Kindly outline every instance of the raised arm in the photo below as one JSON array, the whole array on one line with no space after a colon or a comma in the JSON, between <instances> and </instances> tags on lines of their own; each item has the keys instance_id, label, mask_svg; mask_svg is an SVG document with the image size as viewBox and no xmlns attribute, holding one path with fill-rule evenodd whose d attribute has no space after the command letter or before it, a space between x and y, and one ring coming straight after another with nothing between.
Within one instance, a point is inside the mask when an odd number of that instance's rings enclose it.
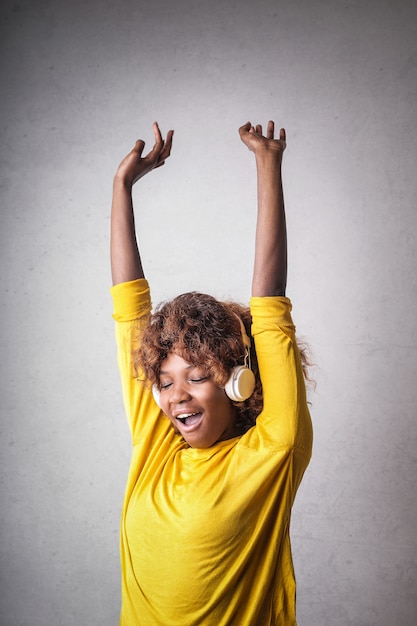
<instances>
[{"instance_id":1,"label":"raised arm","mask_svg":"<svg viewBox=\"0 0 417 626\"><path fill-rule=\"evenodd\" d=\"M287 244L286 227L281 170L282 156L286 146L286 136L284 128L280 130L279 139L274 139L274 121L268 121L266 136L263 135L261 125L254 126L249 122L238 130L243 143L255 154L257 173L257 185L258 207L255 246L255 256L252 286L252 296L285 296L287 273Z\"/></svg>"},{"instance_id":2,"label":"raised arm","mask_svg":"<svg viewBox=\"0 0 417 626\"><path fill-rule=\"evenodd\" d=\"M133 280L144 277L142 265L136 237L132 197L132 187L139 179L152 170L163 165L170 154L172 143L173 131L169 131L165 140L163 140L158 124L154 123L153 127L155 139L155 143L151 151L142 158L145 142L141 140L137 141L132 151L123 159L118 168L113 181L113 195L111 217L111 235L110 242L112 279L114 285L119 283Z\"/></svg>"}]
</instances>

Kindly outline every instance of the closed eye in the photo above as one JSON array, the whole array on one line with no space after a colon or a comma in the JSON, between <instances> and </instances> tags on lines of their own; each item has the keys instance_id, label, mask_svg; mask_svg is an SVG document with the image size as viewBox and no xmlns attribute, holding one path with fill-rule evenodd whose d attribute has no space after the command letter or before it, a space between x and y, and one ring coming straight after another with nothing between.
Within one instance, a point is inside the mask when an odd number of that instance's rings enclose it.
<instances>
[{"instance_id":1,"label":"closed eye","mask_svg":"<svg viewBox=\"0 0 417 626\"><path fill-rule=\"evenodd\" d=\"M204 382L210 378L206 375L205 377L195 378L189 379L190 384L198 384ZM160 390L165 390L169 389L172 385L171 381L170 383L168 383L160 384Z\"/></svg>"}]
</instances>

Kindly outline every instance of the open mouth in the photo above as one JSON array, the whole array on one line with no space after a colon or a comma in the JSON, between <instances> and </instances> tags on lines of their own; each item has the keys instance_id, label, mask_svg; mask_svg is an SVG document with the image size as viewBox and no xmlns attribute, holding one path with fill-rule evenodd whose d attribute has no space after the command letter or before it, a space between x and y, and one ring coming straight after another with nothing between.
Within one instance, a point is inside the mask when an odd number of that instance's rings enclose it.
<instances>
[{"instance_id":1,"label":"open mouth","mask_svg":"<svg viewBox=\"0 0 417 626\"><path fill-rule=\"evenodd\" d=\"M189 426L191 426L197 423L200 419L202 414L199 412L195 413L186 413L178 415L176 418L178 420L184 425Z\"/></svg>"}]
</instances>

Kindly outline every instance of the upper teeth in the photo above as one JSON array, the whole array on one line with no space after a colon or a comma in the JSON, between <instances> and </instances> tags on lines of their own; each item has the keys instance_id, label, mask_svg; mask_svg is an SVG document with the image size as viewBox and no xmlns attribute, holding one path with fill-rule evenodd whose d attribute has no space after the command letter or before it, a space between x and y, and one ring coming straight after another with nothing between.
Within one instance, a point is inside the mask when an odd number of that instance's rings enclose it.
<instances>
[{"instance_id":1,"label":"upper teeth","mask_svg":"<svg viewBox=\"0 0 417 626\"><path fill-rule=\"evenodd\" d=\"M177 416L177 419L185 419L192 416L193 415L195 415L195 413L188 413L186 414L181 414Z\"/></svg>"}]
</instances>

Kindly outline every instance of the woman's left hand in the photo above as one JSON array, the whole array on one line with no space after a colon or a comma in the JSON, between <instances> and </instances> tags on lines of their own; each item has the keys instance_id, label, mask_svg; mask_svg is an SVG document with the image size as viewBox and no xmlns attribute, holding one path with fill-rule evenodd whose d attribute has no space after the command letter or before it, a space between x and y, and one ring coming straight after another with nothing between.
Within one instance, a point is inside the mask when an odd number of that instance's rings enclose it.
<instances>
[{"instance_id":1,"label":"woman's left hand","mask_svg":"<svg viewBox=\"0 0 417 626\"><path fill-rule=\"evenodd\" d=\"M240 137L243 143L256 155L264 151L268 151L277 156L281 159L286 146L286 133L284 128L280 128L278 140L274 138L275 130L275 126L274 121L271 120L268 122L266 134L264 137L261 125L253 126L249 121L239 129Z\"/></svg>"}]
</instances>

